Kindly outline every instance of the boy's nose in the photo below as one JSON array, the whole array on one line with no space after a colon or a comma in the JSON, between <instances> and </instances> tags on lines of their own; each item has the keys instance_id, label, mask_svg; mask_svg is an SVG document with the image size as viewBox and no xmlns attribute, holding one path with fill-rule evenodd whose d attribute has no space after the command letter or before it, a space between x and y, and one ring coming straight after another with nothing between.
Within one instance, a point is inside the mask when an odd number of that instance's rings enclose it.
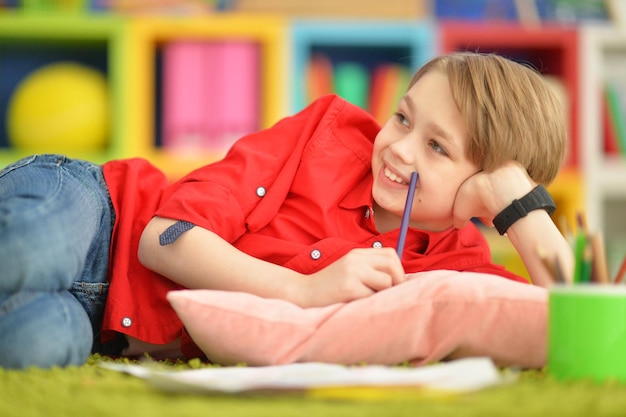
<instances>
[{"instance_id":1,"label":"boy's nose","mask_svg":"<svg viewBox=\"0 0 626 417\"><path fill-rule=\"evenodd\" d=\"M403 163L409 165L413 165L415 161L415 140L409 136L404 136L390 145L390 149L394 156Z\"/></svg>"}]
</instances>

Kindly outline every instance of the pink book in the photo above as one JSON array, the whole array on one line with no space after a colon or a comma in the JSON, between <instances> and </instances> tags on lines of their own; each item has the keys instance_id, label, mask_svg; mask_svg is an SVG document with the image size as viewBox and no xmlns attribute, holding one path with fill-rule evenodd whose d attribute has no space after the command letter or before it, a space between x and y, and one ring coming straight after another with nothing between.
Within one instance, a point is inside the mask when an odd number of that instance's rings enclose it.
<instances>
[{"instance_id":1,"label":"pink book","mask_svg":"<svg viewBox=\"0 0 626 417\"><path fill-rule=\"evenodd\" d=\"M191 152L204 148L207 141L207 115L209 103L207 94L209 86L206 61L208 43L203 41L174 41L165 44L163 54L163 130L163 146L173 150Z\"/></svg>"},{"instance_id":2,"label":"pink book","mask_svg":"<svg viewBox=\"0 0 626 417\"><path fill-rule=\"evenodd\" d=\"M253 42L241 41L224 41L215 43L207 57L208 61L207 66L211 75L209 82L210 97L212 113L209 119L209 148L224 152L239 138L244 135L258 130L260 126L260 75L259 46Z\"/></svg>"}]
</instances>

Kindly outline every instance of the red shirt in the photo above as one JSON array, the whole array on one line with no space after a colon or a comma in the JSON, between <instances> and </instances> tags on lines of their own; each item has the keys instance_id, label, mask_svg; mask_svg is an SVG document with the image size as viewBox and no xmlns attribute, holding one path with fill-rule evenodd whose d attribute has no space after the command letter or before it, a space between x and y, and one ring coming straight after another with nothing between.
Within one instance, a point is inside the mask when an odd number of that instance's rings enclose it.
<instances>
[{"instance_id":1,"label":"red shirt","mask_svg":"<svg viewBox=\"0 0 626 417\"><path fill-rule=\"evenodd\" d=\"M224 159L196 170L168 187L164 174L141 159L114 161L104 164L104 172L117 215L111 253L111 284L103 327L105 331L118 331L151 343L168 343L181 335L182 324L165 299L166 292L181 287L143 267L137 260L138 239L145 225L154 215L187 221L216 233L239 249L253 256L307 274L320 270L354 248L380 246L396 247L399 230L380 234L376 229L373 217L371 158L374 138L381 127L365 111L335 96L327 96L317 101L298 114L284 119L271 128L244 137L235 143ZM488 243L473 223L460 230L452 228L442 232L427 232L409 228L402 263L407 273L438 269L491 273L522 282L526 280L492 263Z\"/></svg>"}]
</instances>

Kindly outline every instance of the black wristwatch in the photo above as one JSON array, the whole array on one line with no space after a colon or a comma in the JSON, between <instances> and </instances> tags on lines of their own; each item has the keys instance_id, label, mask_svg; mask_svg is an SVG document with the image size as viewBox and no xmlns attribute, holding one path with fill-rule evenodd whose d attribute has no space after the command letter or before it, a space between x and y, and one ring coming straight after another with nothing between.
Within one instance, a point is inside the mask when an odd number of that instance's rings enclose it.
<instances>
[{"instance_id":1,"label":"black wristwatch","mask_svg":"<svg viewBox=\"0 0 626 417\"><path fill-rule=\"evenodd\" d=\"M504 235L510 226L533 210L544 209L551 215L556 208L555 202L549 193L542 185L538 185L531 191L520 199L516 199L493 219L493 224L500 235Z\"/></svg>"}]
</instances>

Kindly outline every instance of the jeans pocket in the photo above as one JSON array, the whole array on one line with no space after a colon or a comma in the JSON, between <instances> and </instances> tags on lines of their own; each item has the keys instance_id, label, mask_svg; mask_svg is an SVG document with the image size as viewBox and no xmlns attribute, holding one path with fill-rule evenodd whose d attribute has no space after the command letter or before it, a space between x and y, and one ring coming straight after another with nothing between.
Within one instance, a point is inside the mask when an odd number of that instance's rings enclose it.
<instances>
[{"instance_id":1,"label":"jeans pocket","mask_svg":"<svg viewBox=\"0 0 626 417\"><path fill-rule=\"evenodd\" d=\"M109 289L109 283L90 283L81 281L73 282L70 292L81 304L87 313L93 326L94 330L99 329L101 323Z\"/></svg>"}]
</instances>

